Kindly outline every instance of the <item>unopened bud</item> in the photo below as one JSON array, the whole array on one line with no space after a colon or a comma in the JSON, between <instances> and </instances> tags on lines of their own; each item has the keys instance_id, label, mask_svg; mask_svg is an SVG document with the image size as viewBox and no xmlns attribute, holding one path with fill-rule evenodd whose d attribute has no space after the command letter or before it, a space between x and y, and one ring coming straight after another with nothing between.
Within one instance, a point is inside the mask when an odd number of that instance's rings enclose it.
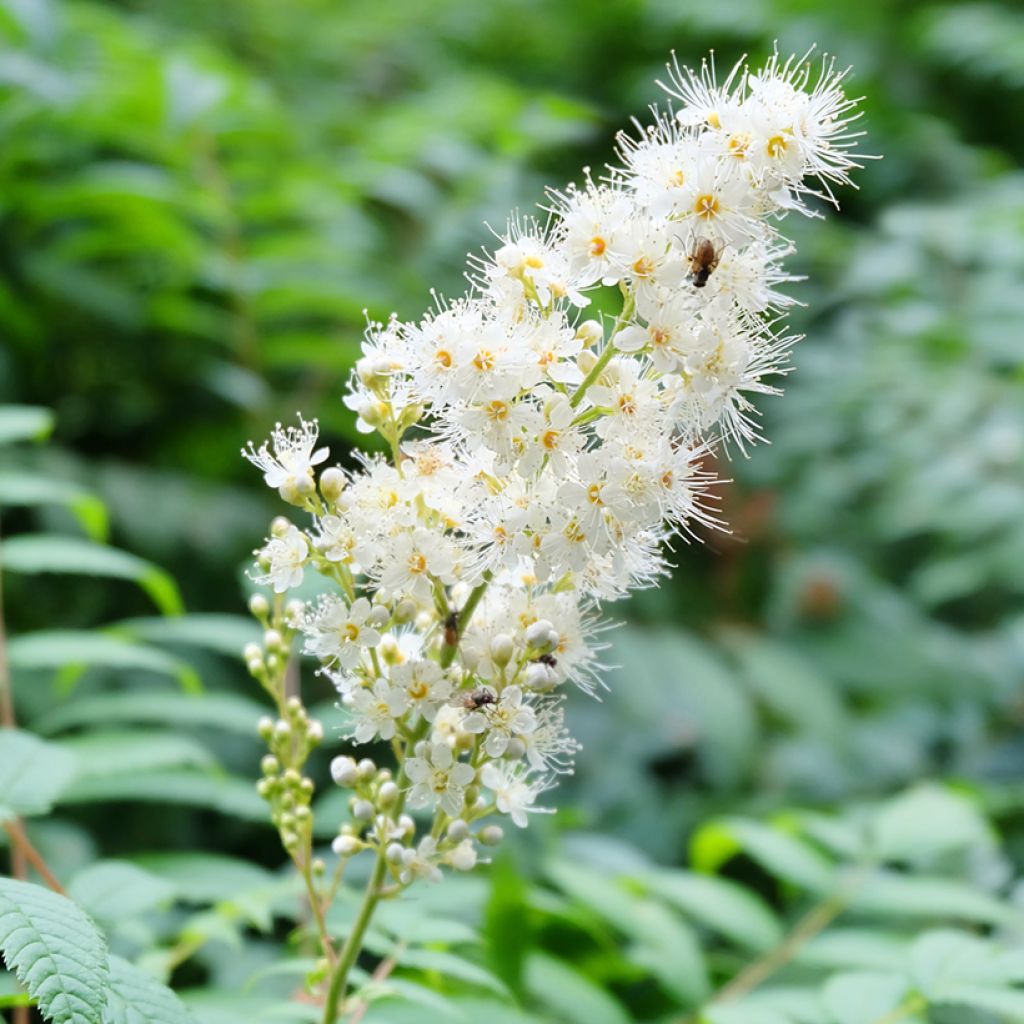
<instances>
[{"instance_id":1,"label":"unopened bud","mask_svg":"<svg viewBox=\"0 0 1024 1024\"><path fill-rule=\"evenodd\" d=\"M559 642L560 636L549 621L545 619L539 619L528 627L525 634L527 642L531 648L545 653L553 649Z\"/></svg>"},{"instance_id":2,"label":"unopened bud","mask_svg":"<svg viewBox=\"0 0 1024 1024\"><path fill-rule=\"evenodd\" d=\"M270 607L267 599L263 594L257 593L251 596L248 603L250 613L258 619L264 619L269 613Z\"/></svg>"},{"instance_id":3,"label":"unopened bud","mask_svg":"<svg viewBox=\"0 0 1024 1024\"><path fill-rule=\"evenodd\" d=\"M277 775L280 770L280 763L277 758L272 755L265 755L261 761L261 770L263 775L268 776Z\"/></svg>"},{"instance_id":4,"label":"unopened bud","mask_svg":"<svg viewBox=\"0 0 1024 1024\"><path fill-rule=\"evenodd\" d=\"M388 609L382 605L376 605L372 609L367 621L374 628L379 629L385 627L390 620L391 615Z\"/></svg>"},{"instance_id":5,"label":"unopened bud","mask_svg":"<svg viewBox=\"0 0 1024 1024\"><path fill-rule=\"evenodd\" d=\"M370 801L363 799L356 799L352 805L352 817L358 821L368 821L372 819L374 815L374 806Z\"/></svg>"},{"instance_id":6,"label":"unopened bud","mask_svg":"<svg viewBox=\"0 0 1024 1024\"><path fill-rule=\"evenodd\" d=\"M259 720L257 726L257 731L261 738L268 741L274 733L274 721L268 716L262 716Z\"/></svg>"},{"instance_id":7,"label":"unopened bud","mask_svg":"<svg viewBox=\"0 0 1024 1024\"><path fill-rule=\"evenodd\" d=\"M417 607L414 601L408 598L404 598L396 604L394 611L395 620L400 624L404 624L410 622L417 615Z\"/></svg>"},{"instance_id":8,"label":"unopened bud","mask_svg":"<svg viewBox=\"0 0 1024 1024\"><path fill-rule=\"evenodd\" d=\"M381 785L378 791L378 801L381 807L386 807L391 806L399 796L399 787L393 782L389 781Z\"/></svg>"},{"instance_id":9,"label":"unopened bud","mask_svg":"<svg viewBox=\"0 0 1024 1024\"><path fill-rule=\"evenodd\" d=\"M347 483L344 472L337 467L329 467L322 472L319 482L321 494L326 501L331 504L335 503L341 495Z\"/></svg>"},{"instance_id":10,"label":"unopened bud","mask_svg":"<svg viewBox=\"0 0 1024 1024\"><path fill-rule=\"evenodd\" d=\"M359 776L362 781L368 781L375 776L377 769L374 761L369 758L364 758L359 761L358 766Z\"/></svg>"},{"instance_id":11,"label":"unopened bud","mask_svg":"<svg viewBox=\"0 0 1024 1024\"><path fill-rule=\"evenodd\" d=\"M342 857L349 857L359 852L364 845L360 840L353 836L349 835L338 835L332 842L332 849L337 856Z\"/></svg>"},{"instance_id":12,"label":"unopened bud","mask_svg":"<svg viewBox=\"0 0 1024 1024\"><path fill-rule=\"evenodd\" d=\"M243 657L247 663L255 660L262 664L262 657L263 651L259 644L253 643L248 643L243 650Z\"/></svg>"},{"instance_id":13,"label":"unopened bud","mask_svg":"<svg viewBox=\"0 0 1024 1024\"><path fill-rule=\"evenodd\" d=\"M396 865L401 864L403 860L403 847L397 842L388 845L385 855L389 863Z\"/></svg>"},{"instance_id":14,"label":"unopened bud","mask_svg":"<svg viewBox=\"0 0 1024 1024\"><path fill-rule=\"evenodd\" d=\"M585 375L590 373L593 368L597 364L598 358L591 349L584 349L577 355L577 364L579 368Z\"/></svg>"},{"instance_id":15,"label":"unopened bud","mask_svg":"<svg viewBox=\"0 0 1024 1024\"><path fill-rule=\"evenodd\" d=\"M468 823L461 819L456 819L449 824L447 831L447 838L454 843L460 843L470 835Z\"/></svg>"},{"instance_id":16,"label":"unopened bud","mask_svg":"<svg viewBox=\"0 0 1024 1024\"><path fill-rule=\"evenodd\" d=\"M331 761L330 768L332 779L336 784L347 788L355 785L358 780L358 767L354 759L348 756L338 756Z\"/></svg>"},{"instance_id":17,"label":"unopened bud","mask_svg":"<svg viewBox=\"0 0 1024 1024\"><path fill-rule=\"evenodd\" d=\"M504 837L504 832L500 826L492 824L484 827L478 834L477 838L483 844L489 846L496 846L501 842Z\"/></svg>"},{"instance_id":18,"label":"unopened bud","mask_svg":"<svg viewBox=\"0 0 1024 1024\"><path fill-rule=\"evenodd\" d=\"M280 516L276 516L271 523L270 530L272 536L276 538L282 538L287 534L292 524L286 517Z\"/></svg>"},{"instance_id":19,"label":"unopened bud","mask_svg":"<svg viewBox=\"0 0 1024 1024\"><path fill-rule=\"evenodd\" d=\"M577 328L576 333L576 337L582 341L585 348L589 348L603 338L604 330L600 322L592 319L581 323Z\"/></svg>"},{"instance_id":20,"label":"unopened bud","mask_svg":"<svg viewBox=\"0 0 1024 1024\"><path fill-rule=\"evenodd\" d=\"M323 741L324 735L323 724L318 720L310 720L307 729L307 739L313 745L318 745Z\"/></svg>"},{"instance_id":21,"label":"unopened bud","mask_svg":"<svg viewBox=\"0 0 1024 1024\"><path fill-rule=\"evenodd\" d=\"M491 640L490 649L492 659L496 665L502 668L508 664L514 653L515 647L512 639L507 633L499 633Z\"/></svg>"}]
</instances>

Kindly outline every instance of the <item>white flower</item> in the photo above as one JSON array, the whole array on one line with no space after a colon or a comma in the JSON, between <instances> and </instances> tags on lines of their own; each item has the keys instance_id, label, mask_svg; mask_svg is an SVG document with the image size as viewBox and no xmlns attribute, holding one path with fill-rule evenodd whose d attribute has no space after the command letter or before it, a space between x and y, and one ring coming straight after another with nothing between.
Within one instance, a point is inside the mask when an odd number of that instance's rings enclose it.
<instances>
[{"instance_id":1,"label":"white flower","mask_svg":"<svg viewBox=\"0 0 1024 1024\"><path fill-rule=\"evenodd\" d=\"M430 836L425 836L420 841L417 847L405 849L402 854L402 868L400 874L400 880L403 885L408 885L419 878L432 882L439 882L442 878L442 874L437 864L438 857L436 840Z\"/></svg>"},{"instance_id":2,"label":"white flower","mask_svg":"<svg viewBox=\"0 0 1024 1024\"><path fill-rule=\"evenodd\" d=\"M460 842L446 854L445 861L458 871L468 871L477 865L478 856L472 840L467 838Z\"/></svg>"},{"instance_id":3,"label":"white flower","mask_svg":"<svg viewBox=\"0 0 1024 1024\"><path fill-rule=\"evenodd\" d=\"M419 527L411 532L402 533L393 539L387 552L384 567L379 577L380 586L390 593L406 594L419 601L424 602L431 600L433 591L432 575L443 583L454 583L452 572L454 561L451 542L438 532Z\"/></svg>"},{"instance_id":4,"label":"white flower","mask_svg":"<svg viewBox=\"0 0 1024 1024\"><path fill-rule=\"evenodd\" d=\"M512 739L525 737L536 728L536 719L533 709L528 705L523 703L524 697L522 689L518 685L507 686L493 703L485 704L481 709L468 713L462 723L463 730L471 734L487 733L484 743L484 750L489 757L497 758L504 755Z\"/></svg>"},{"instance_id":5,"label":"white flower","mask_svg":"<svg viewBox=\"0 0 1024 1024\"><path fill-rule=\"evenodd\" d=\"M353 737L359 743L365 743L377 737L388 741L396 735L396 720L402 716L408 708L405 692L383 679L376 681L371 688L362 687L353 691L348 700L354 723Z\"/></svg>"},{"instance_id":6,"label":"white flower","mask_svg":"<svg viewBox=\"0 0 1024 1024\"><path fill-rule=\"evenodd\" d=\"M336 664L345 669L351 669L360 662L363 650L375 647L380 643L381 634L367 623L373 608L365 597L358 598L349 606L341 598L334 596L322 597L316 606L309 608L300 623L300 627L305 637L304 652L330 664Z\"/></svg>"},{"instance_id":7,"label":"white flower","mask_svg":"<svg viewBox=\"0 0 1024 1024\"><path fill-rule=\"evenodd\" d=\"M542 776L530 780L527 768L520 763L503 762L499 763L490 762L483 767L481 774L481 782L494 793L496 805L500 812L509 815L518 827L525 828L528 823L527 814L532 812L547 813L554 813L554 809L533 807L538 795L552 785L551 780Z\"/></svg>"},{"instance_id":8,"label":"white flower","mask_svg":"<svg viewBox=\"0 0 1024 1024\"><path fill-rule=\"evenodd\" d=\"M464 806L465 788L471 784L475 776L475 769L467 763L455 761L451 748L443 743L427 744L422 755L411 757L406 761L406 773L413 784L408 795L408 805L412 808L437 805L452 817L458 815Z\"/></svg>"},{"instance_id":9,"label":"white flower","mask_svg":"<svg viewBox=\"0 0 1024 1024\"><path fill-rule=\"evenodd\" d=\"M272 585L275 593L282 593L300 584L303 578L305 565L309 554L309 546L307 538L294 524L290 524L283 536L271 538L258 554L260 566L267 570L261 575L254 576L254 580L259 583Z\"/></svg>"},{"instance_id":10,"label":"white flower","mask_svg":"<svg viewBox=\"0 0 1024 1024\"><path fill-rule=\"evenodd\" d=\"M428 722L434 721L438 711L451 696L452 685L450 680L436 662L420 659L406 661L391 669L391 680L393 685L404 693L407 707L418 712Z\"/></svg>"},{"instance_id":11,"label":"white flower","mask_svg":"<svg viewBox=\"0 0 1024 1024\"><path fill-rule=\"evenodd\" d=\"M318 433L318 420L306 421L299 415L299 427L283 428L280 422L276 425L269 442L264 442L257 451L251 441L248 448L242 451L243 456L264 472L264 483L283 492L289 489L295 491L307 486L312 493L313 467L328 459L329 451L326 447L316 448Z\"/></svg>"}]
</instances>

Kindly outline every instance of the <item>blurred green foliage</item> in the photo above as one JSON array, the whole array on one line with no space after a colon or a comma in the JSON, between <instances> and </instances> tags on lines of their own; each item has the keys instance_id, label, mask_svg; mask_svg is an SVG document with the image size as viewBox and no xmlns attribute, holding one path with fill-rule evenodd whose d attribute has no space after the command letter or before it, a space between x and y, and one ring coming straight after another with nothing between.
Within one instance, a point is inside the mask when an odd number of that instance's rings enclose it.
<instances>
[{"instance_id":1,"label":"blurred green foliage","mask_svg":"<svg viewBox=\"0 0 1024 1024\"><path fill-rule=\"evenodd\" d=\"M906 1003L910 1022L1022 1020L1019 965L992 969L989 937L1021 934L1012 881L1024 870L1024 172L1024 16L1016 4L870 0L844 6L803 0L562 0L388 0L367 6L329 0L121 0L0 0L0 443L3 581L18 716L48 747L20 752L51 766L56 814L32 823L32 837L120 952L174 981L204 1022L232 1024L296 990L308 965L292 927L298 902L251 784L260 751L251 729L260 709L233 654L248 640L241 571L275 507L237 451L297 408L316 416L340 458L357 437L339 398L366 318L421 313L431 289L460 292L463 261L512 210L611 158L612 133L649 102L669 48L693 63L713 46L720 62L817 44L854 66L873 162L837 219L793 225L800 248L797 371L764 410L771 444L723 468L729 533L680 551L674 580L623 607L603 703L572 698L569 713L585 745L576 776L556 794L561 810L479 876L452 881L381 922L370 951L400 964L364 1020L680 1021L810 909L834 910L840 921L803 947L758 998L708 1011L710 1024L870 1024ZM326 839L343 805L328 791ZM957 977L935 963L974 964Z\"/></svg>"}]
</instances>

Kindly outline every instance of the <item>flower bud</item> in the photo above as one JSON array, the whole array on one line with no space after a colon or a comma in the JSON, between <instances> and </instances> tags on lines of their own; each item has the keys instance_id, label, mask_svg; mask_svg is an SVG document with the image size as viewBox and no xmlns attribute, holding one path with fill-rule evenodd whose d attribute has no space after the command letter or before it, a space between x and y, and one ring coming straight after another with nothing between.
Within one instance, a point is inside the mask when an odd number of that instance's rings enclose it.
<instances>
[{"instance_id":1,"label":"flower bud","mask_svg":"<svg viewBox=\"0 0 1024 1024\"><path fill-rule=\"evenodd\" d=\"M470 833L468 824L463 819L455 819L449 825L447 829L447 838L454 843L459 843L468 838Z\"/></svg>"},{"instance_id":2,"label":"flower bud","mask_svg":"<svg viewBox=\"0 0 1024 1024\"><path fill-rule=\"evenodd\" d=\"M477 838L483 844L489 846L497 846L505 836L500 826L492 824L484 827L478 834Z\"/></svg>"},{"instance_id":3,"label":"flower bud","mask_svg":"<svg viewBox=\"0 0 1024 1024\"><path fill-rule=\"evenodd\" d=\"M332 842L332 849L337 856L347 858L359 852L363 847L363 843L355 837L350 835L338 835Z\"/></svg>"},{"instance_id":4,"label":"flower bud","mask_svg":"<svg viewBox=\"0 0 1024 1024\"><path fill-rule=\"evenodd\" d=\"M347 481L344 473L339 467L329 467L323 471L320 477L319 484L322 496L328 503L333 504L337 502L346 486Z\"/></svg>"},{"instance_id":5,"label":"flower bud","mask_svg":"<svg viewBox=\"0 0 1024 1024\"><path fill-rule=\"evenodd\" d=\"M355 799L352 804L352 814L354 819L358 821L368 821L372 819L374 815L374 806L370 801L363 799Z\"/></svg>"},{"instance_id":6,"label":"flower bud","mask_svg":"<svg viewBox=\"0 0 1024 1024\"><path fill-rule=\"evenodd\" d=\"M397 826L401 829L403 834L407 839L412 837L415 833L415 823L411 816L402 813L397 822Z\"/></svg>"},{"instance_id":7,"label":"flower bud","mask_svg":"<svg viewBox=\"0 0 1024 1024\"><path fill-rule=\"evenodd\" d=\"M282 538L287 534L292 524L286 517L278 516L272 520L270 528L271 535L276 538Z\"/></svg>"},{"instance_id":8,"label":"flower bud","mask_svg":"<svg viewBox=\"0 0 1024 1024\"><path fill-rule=\"evenodd\" d=\"M259 720L257 724L257 731L259 736L265 740L269 740L274 732L274 723L270 716L263 715Z\"/></svg>"},{"instance_id":9,"label":"flower bud","mask_svg":"<svg viewBox=\"0 0 1024 1024\"><path fill-rule=\"evenodd\" d=\"M373 607L368 618L369 625L377 629L385 628L390 620L391 615L388 609L382 605L377 605Z\"/></svg>"},{"instance_id":10,"label":"flower bud","mask_svg":"<svg viewBox=\"0 0 1024 1024\"><path fill-rule=\"evenodd\" d=\"M398 865L402 863L404 850L400 843L394 842L387 846L385 855L388 862L394 865Z\"/></svg>"},{"instance_id":11,"label":"flower bud","mask_svg":"<svg viewBox=\"0 0 1024 1024\"><path fill-rule=\"evenodd\" d=\"M307 738L311 745L319 745L323 740L324 736L323 725L319 720L310 720L307 729Z\"/></svg>"},{"instance_id":12,"label":"flower bud","mask_svg":"<svg viewBox=\"0 0 1024 1024\"><path fill-rule=\"evenodd\" d=\"M266 668L261 657L248 660L246 664L247 670L251 675L257 678L262 676Z\"/></svg>"},{"instance_id":13,"label":"flower bud","mask_svg":"<svg viewBox=\"0 0 1024 1024\"><path fill-rule=\"evenodd\" d=\"M280 649L283 644L283 639L281 633L275 629L269 629L264 632L263 642L265 648L269 651L275 651Z\"/></svg>"},{"instance_id":14,"label":"flower bud","mask_svg":"<svg viewBox=\"0 0 1024 1024\"><path fill-rule=\"evenodd\" d=\"M266 597L260 593L255 593L249 599L248 606L251 614L258 619L265 619L269 613L270 609L269 603Z\"/></svg>"},{"instance_id":15,"label":"flower bud","mask_svg":"<svg viewBox=\"0 0 1024 1024\"><path fill-rule=\"evenodd\" d=\"M404 598L396 604L394 611L394 617L397 623L402 624L410 622L417 615L417 607L414 601L408 598Z\"/></svg>"},{"instance_id":16,"label":"flower bud","mask_svg":"<svg viewBox=\"0 0 1024 1024\"><path fill-rule=\"evenodd\" d=\"M333 780L337 785L349 788L356 784L359 776L358 767L353 758L344 755L336 757L331 761L330 769Z\"/></svg>"},{"instance_id":17,"label":"flower bud","mask_svg":"<svg viewBox=\"0 0 1024 1024\"><path fill-rule=\"evenodd\" d=\"M558 682L557 672L550 666L539 661L532 663L526 668L525 683L528 688L542 692L546 692L554 689Z\"/></svg>"},{"instance_id":18,"label":"flower bud","mask_svg":"<svg viewBox=\"0 0 1024 1024\"><path fill-rule=\"evenodd\" d=\"M377 769L373 760L369 758L364 758L359 761L358 765L359 777L361 781L368 781L373 778L376 773Z\"/></svg>"},{"instance_id":19,"label":"flower bud","mask_svg":"<svg viewBox=\"0 0 1024 1024\"><path fill-rule=\"evenodd\" d=\"M514 653L515 647L512 639L507 633L499 633L493 637L490 646L490 650L492 659L496 665L503 668L508 664Z\"/></svg>"},{"instance_id":20,"label":"flower bud","mask_svg":"<svg viewBox=\"0 0 1024 1024\"><path fill-rule=\"evenodd\" d=\"M522 758L526 752L526 747L523 741L516 737L514 737L510 740L503 757L508 760L517 760Z\"/></svg>"},{"instance_id":21,"label":"flower bud","mask_svg":"<svg viewBox=\"0 0 1024 1024\"><path fill-rule=\"evenodd\" d=\"M525 634L527 642L530 647L543 653L548 652L556 647L560 639L559 635L550 622L545 619L539 619L528 627Z\"/></svg>"},{"instance_id":22,"label":"flower bud","mask_svg":"<svg viewBox=\"0 0 1024 1024\"><path fill-rule=\"evenodd\" d=\"M469 871L477 864L477 854L471 840L465 839L458 844L448 855L448 861L456 870L463 871Z\"/></svg>"},{"instance_id":23,"label":"flower bud","mask_svg":"<svg viewBox=\"0 0 1024 1024\"><path fill-rule=\"evenodd\" d=\"M264 776L274 776L278 774L280 770L280 763L277 758L272 755L265 755L261 761L261 771Z\"/></svg>"},{"instance_id":24,"label":"flower bud","mask_svg":"<svg viewBox=\"0 0 1024 1024\"><path fill-rule=\"evenodd\" d=\"M262 660L263 650L257 643L248 643L243 650L243 657L247 663L251 661L255 660L262 664Z\"/></svg>"},{"instance_id":25,"label":"flower bud","mask_svg":"<svg viewBox=\"0 0 1024 1024\"><path fill-rule=\"evenodd\" d=\"M388 807L392 805L398 797L400 791L398 786L393 782L389 781L381 785L378 791L378 802L381 807Z\"/></svg>"},{"instance_id":26,"label":"flower bud","mask_svg":"<svg viewBox=\"0 0 1024 1024\"><path fill-rule=\"evenodd\" d=\"M381 404L368 400L359 404L356 411L359 418L368 425L372 427L377 427L383 422L384 417L381 411Z\"/></svg>"},{"instance_id":27,"label":"flower bud","mask_svg":"<svg viewBox=\"0 0 1024 1024\"><path fill-rule=\"evenodd\" d=\"M286 711L290 716L298 717L303 710L302 702L296 695L288 698L285 705Z\"/></svg>"},{"instance_id":28,"label":"flower bud","mask_svg":"<svg viewBox=\"0 0 1024 1024\"><path fill-rule=\"evenodd\" d=\"M581 323L577 328L576 333L576 337L582 341L585 348L589 348L603 338L604 330L600 322L592 319ZM580 359L582 362L582 353Z\"/></svg>"},{"instance_id":29,"label":"flower bud","mask_svg":"<svg viewBox=\"0 0 1024 1024\"><path fill-rule=\"evenodd\" d=\"M580 369L585 375L590 373L593 368L597 364L598 358L591 349L583 349L577 357L577 363Z\"/></svg>"}]
</instances>

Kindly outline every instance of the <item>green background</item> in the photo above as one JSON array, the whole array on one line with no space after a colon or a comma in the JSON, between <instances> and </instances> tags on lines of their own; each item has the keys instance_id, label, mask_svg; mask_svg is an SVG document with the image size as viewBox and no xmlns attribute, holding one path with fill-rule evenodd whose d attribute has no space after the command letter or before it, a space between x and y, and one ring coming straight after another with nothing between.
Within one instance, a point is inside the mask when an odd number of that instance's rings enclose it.
<instances>
[{"instance_id":1,"label":"green background","mask_svg":"<svg viewBox=\"0 0 1024 1024\"><path fill-rule=\"evenodd\" d=\"M612 159L613 134L653 101L669 50L693 65L712 47L720 66L812 45L855 67L849 88L863 96L865 151L876 154L827 220L786 221L797 242L794 326L805 334L783 397L762 403L770 445L719 467L733 482L721 495L731 532L677 547L674 578L616 608L605 699L570 698L568 720L585 745L576 775L553 795L560 813L513 847L465 899L490 902L486 959L512 980L533 948L566 957L607 1016L610 997L634 1020L663 1020L701 1000L660 978L641 941L606 944L564 907L527 898L557 848L613 871L644 855L674 867L701 861L700 826L727 813L770 818L796 806L840 814L929 778L951 782L999 831L1001 869L1013 876L1024 853L1024 179L1024 17L1015 3L616 0L186 1L0 0L0 402L48 406L56 416L50 443L0 448L0 497L5 538L88 533L166 569L61 573L30 548L5 559L4 583L19 721L88 744L87 723L54 724L53 715L106 693L163 695L202 679L208 698L256 694L231 654L246 640L244 566L279 507L238 451L298 410L317 417L335 456L348 465L358 434L340 399L368 315L420 316L431 289L460 293L465 255L487 245L510 211ZM202 849L276 868L282 859L250 788L260 749L244 732L170 721L178 748L140 768L138 749L38 827L38 840L67 874L92 859ZM216 935L172 977L179 988L228 986L288 941L279 923L257 941L242 923L244 950L230 966ZM99 629L174 661L117 665L49 632ZM551 999L566 980L542 960L517 1002L555 1021L578 1019ZM803 905L753 857L727 866L783 916ZM21 473L62 482L63 500L22 500L11 483ZM181 942L182 914L125 947L137 953ZM178 607L189 611L178 631L149 617ZM621 939L622 915L584 906ZM719 982L738 967L727 953L710 967ZM331 697L309 673L309 703ZM23 643L39 630L48 656Z\"/></svg>"}]
</instances>

